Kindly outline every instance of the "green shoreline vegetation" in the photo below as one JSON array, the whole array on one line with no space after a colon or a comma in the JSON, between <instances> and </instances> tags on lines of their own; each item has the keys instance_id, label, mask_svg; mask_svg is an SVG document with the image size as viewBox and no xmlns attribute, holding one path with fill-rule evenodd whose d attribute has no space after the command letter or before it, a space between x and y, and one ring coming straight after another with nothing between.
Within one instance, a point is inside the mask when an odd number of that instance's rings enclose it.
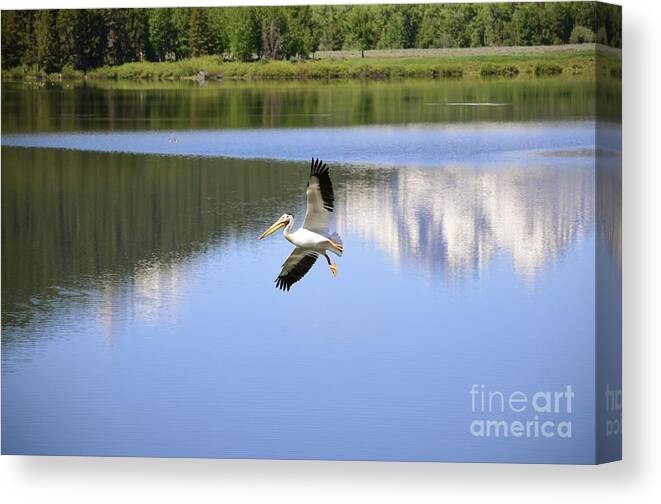
<instances>
[{"instance_id":1,"label":"green shoreline vegetation","mask_svg":"<svg viewBox=\"0 0 661 504\"><path fill-rule=\"evenodd\" d=\"M560 3L529 3L326 6L199 8L2 11L2 80L50 81L71 79L200 80L451 78L477 78L561 75L605 76L620 77L620 9L592 2L568 2Z\"/></svg>"},{"instance_id":2,"label":"green shoreline vegetation","mask_svg":"<svg viewBox=\"0 0 661 504\"><path fill-rule=\"evenodd\" d=\"M565 75L592 78L598 75L619 78L621 74L621 61L617 54L606 53L596 56L598 50L592 45L572 53L504 54L485 56L468 55L447 57L429 56L399 57L324 59L289 61L228 62L217 56L204 56L169 62L137 62L98 68L85 73L73 70L67 72L47 74L42 73L26 74L23 69L10 70L3 73L4 80L50 81L71 80L210 80L301 80L423 78L435 79L452 78L521 78Z\"/></svg>"}]
</instances>

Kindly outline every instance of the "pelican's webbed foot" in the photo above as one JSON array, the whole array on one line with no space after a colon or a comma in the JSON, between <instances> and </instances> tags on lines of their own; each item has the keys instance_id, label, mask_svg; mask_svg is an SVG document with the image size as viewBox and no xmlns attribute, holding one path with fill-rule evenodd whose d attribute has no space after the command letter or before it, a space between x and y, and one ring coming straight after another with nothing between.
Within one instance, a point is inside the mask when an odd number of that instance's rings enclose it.
<instances>
[{"instance_id":1,"label":"pelican's webbed foot","mask_svg":"<svg viewBox=\"0 0 661 504\"><path fill-rule=\"evenodd\" d=\"M328 262L329 268L334 278L337 276L337 267L335 263L332 263L330 258L327 253L324 252L323 255L327 262Z\"/></svg>"},{"instance_id":2,"label":"pelican's webbed foot","mask_svg":"<svg viewBox=\"0 0 661 504\"><path fill-rule=\"evenodd\" d=\"M336 243L332 240L328 240L328 242L332 248L339 252L341 255L343 252L343 245L340 243Z\"/></svg>"}]
</instances>

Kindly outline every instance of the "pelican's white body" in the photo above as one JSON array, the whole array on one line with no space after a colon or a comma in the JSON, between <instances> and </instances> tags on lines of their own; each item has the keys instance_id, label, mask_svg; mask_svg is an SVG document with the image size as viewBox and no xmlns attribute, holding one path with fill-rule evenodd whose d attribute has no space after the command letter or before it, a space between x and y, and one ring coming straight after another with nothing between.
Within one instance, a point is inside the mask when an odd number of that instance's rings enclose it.
<instances>
[{"instance_id":1,"label":"pelican's white body","mask_svg":"<svg viewBox=\"0 0 661 504\"><path fill-rule=\"evenodd\" d=\"M283 232L285 238L294 245L302 248L316 251L322 253L326 251L330 251L339 256L342 254L332 245L332 241L327 237L318 233L309 230L302 227L292 233L293 223L293 219L285 228Z\"/></svg>"}]
</instances>

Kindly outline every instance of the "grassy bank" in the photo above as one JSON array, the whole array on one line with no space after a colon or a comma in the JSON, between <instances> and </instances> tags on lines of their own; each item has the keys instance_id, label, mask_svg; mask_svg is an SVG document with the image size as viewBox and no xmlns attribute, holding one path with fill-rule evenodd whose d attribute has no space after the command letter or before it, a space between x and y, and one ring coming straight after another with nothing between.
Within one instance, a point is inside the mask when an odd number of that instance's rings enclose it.
<instances>
[{"instance_id":1,"label":"grassy bank","mask_svg":"<svg viewBox=\"0 0 661 504\"><path fill-rule=\"evenodd\" d=\"M621 75L621 60L618 52L600 49L598 68L593 45L573 47L565 50L538 47L522 48L496 48L492 51L465 49L461 50L453 49L444 54L442 50L413 50L407 55L407 50L397 50L390 56L387 51L380 51L365 58L348 54L343 57L326 57L310 60L288 61L227 62L218 56L208 56L172 62L141 62L98 68L85 74L71 70L62 74L42 75L27 73L20 69L3 72L3 78L12 79L91 79L168 80L195 79L202 71L205 79L218 80L362 79L417 78L474 78L558 75L562 74L592 76L597 74L614 77Z\"/></svg>"}]
</instances>

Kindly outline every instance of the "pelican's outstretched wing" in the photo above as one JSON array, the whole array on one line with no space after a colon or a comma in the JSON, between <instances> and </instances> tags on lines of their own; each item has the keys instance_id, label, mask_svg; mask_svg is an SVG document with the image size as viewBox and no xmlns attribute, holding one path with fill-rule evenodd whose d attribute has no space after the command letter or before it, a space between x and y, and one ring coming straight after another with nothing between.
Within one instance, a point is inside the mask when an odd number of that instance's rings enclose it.
<instances>
[{"instance_id":1,"label":"pelican's outstretched wing","mask_svg":"<svg viewBox=\"0 0 661 504\"><path fill-rule=\"evenodd\" d=\"M334 192L327 165L318 159L312 159L311 166L310 175L306 192L307 200L307 209L303 225L304 228L325 235L328 231L331 214L334 208Z\"/></svg>"},{"instance_id":2,"label":"pelican's outstretched wing","mask_svg":"<svg viewBox=\"0 0 661 504\"><path fill-rule=\"evenodd\" d=\"M311 268L318 257L318 253L297 246L291 253L286 260L279 275L275 281L277 288L288 291L292 285L300 280Z\"/></svg>"}]
</instances>

